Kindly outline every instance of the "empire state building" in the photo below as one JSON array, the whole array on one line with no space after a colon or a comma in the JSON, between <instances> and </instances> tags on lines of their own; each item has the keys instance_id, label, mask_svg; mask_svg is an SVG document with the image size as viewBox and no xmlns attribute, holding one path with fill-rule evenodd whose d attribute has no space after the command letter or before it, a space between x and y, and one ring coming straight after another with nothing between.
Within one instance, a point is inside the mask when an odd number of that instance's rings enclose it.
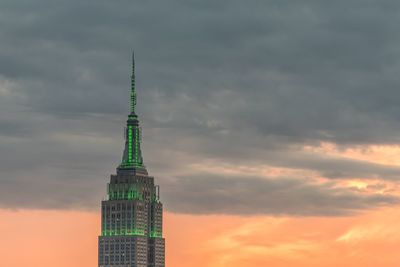
<instances>
[{"instance_id":1,"label":"empire state building","mask_svg":"<svg viewBox=\"0 0 400 267\"><path fill-rule=\"evenodd\" d=\"M122 161L116 170L116 174L111 175L110 181L107 185L107 199L101 202L101 234L98 240L98 267L165 267L165 242L162 231L163 208L159 196L159 186L154 184L154 177L149 176L143 161L141 150L141 130L136 110L137 101L135 83L135 68L134 55L132 55L132 68L130 102L130 111L125 132L125 148L123 154Z\"/></svg>"}]
</instances>

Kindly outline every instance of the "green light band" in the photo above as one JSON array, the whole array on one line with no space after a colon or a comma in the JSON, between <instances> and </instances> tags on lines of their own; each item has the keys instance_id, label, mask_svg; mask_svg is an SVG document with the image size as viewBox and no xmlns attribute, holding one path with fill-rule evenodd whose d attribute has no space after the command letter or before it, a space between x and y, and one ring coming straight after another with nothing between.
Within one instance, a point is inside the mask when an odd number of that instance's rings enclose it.
<instances>
[{"instance_id":1,"label":"green light band","mask_svg":"<svg viewBox=\"0 0 400 267\"><path fill-rule=\"evenodd\" d=\"M150 236L152 238L162 238L162 234L160 233L155 231L151 231Z\"/></svg>"},{"instance_id":2,"label":"green light band","mask_svg":"<svg viewBox=\"0 0 400 267\"><path fill-rule=\"evenodd\" d=\"M142 164L139 153L140 149L140 138L139 140L140 136L139 129L137 126L135 133L135 140L136 138L135 147L135 163L138 163L136 164L140 165Z\"/></svg>"},{"instance_id":3,"label":"green light band","mask_svg":"<svg viewBox=\"0 0 400 267\"><path fill-rule=\"evenodd\" d=\"M103 230L102 232L102 236L145 236L145 231L140 229L121 229L119 230Z\"/></svg>"},{"instance_id":4,"label":"green light band","mask_svg":"<svg viewBox=\"0 0 400 267\"><path fill-rule=\"evenodd\" d=\"M132 163L133 161L133 135L132 130L133 132L133 128L132 126L128 126L128 163Z\"/></svg>"},{"instance_id":5,"label":"green light band","mask_svg":"<svg viewBox=\"0 0 400 267\"><path fill-rule=\"evenodd\" d=\"M122 184L109 184L108 187L108 200L143 200L143 195L135 186Z\"/></svg>"}]
</instances>

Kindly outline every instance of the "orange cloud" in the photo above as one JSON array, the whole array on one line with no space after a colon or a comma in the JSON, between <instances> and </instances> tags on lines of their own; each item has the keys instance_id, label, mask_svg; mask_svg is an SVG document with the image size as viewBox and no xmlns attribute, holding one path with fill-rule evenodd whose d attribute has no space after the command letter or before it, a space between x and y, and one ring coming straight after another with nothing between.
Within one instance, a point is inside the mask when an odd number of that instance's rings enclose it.
<instances>
[{"instance_id":1,"label":"orange cloud","mask_svg":"<svg viewBox=\"0 0 400 267\"><path fill-rule=\"evenodd\" d=\"M400 241L399 227L396 222L400 219L400 210L390 209L381 209L351 217L303 218L243 217L217 216L204 216L200 217L183 215L167 215L168 240L173 240L169 247L169 266L215 267L256 266L265 266L284 267L288 266L309 267L375 267L379 266L390 267L399 267L400 257L395 252ZM178 228L182 235L174 235Z\"/></svg>"},{"instance_id":2,"label":"orange cloud","mask_svg":"<svg viewBox=\"0 0 400 267\"><path fill-rule=\"evenodd\" d=\"M165 213L165 235L167 242L167 266L180 267L236 267L243 266L306 267L400 267L400 256L397 252L400 241L400 209L386 208L350 217L309 217L305 218L279 217L198 216ZM2 258L2 266L80 267L97 266L97 236L99 232L99 214L79 211L46 211L24 210L18 211L0 210L0 229L2 236L0 247Z\"/></svg>"}]
</instances>

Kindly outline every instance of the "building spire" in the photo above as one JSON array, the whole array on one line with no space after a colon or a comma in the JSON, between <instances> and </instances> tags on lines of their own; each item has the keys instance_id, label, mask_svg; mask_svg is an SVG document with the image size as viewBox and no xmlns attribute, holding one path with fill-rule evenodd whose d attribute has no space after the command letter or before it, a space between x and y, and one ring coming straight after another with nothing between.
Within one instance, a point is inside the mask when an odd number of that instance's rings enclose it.
<instances>
[{"instance_id":1,"label":"building spire","mask_svg":"<svg viewBox=\"0 0 400 267\"><path fill-rule=\"evenodd\" d=\"M132 51L132 64L131 85L130 102L131 108L130 113L128 116L127 125L125 135L125 147L121 164L119 165L119 169L145 169L141 152L141 130L140 130L138 117L136 113L136 102L137 100L135 84L135 65L134 54Z\"/></svg>"},{"instance_id":2,"label":"building spire","mask_svg":"<svg viewBox=\"0 0 400 267\"><path fill-rule=\"evenodd\" d=\"M134 51L132 51L132 66L131 83L131 93L130 97L131 99L131 114L135 114L136 102L137 101L136 96L135 79L135 66Z\"/></svg>"}]
</instances>

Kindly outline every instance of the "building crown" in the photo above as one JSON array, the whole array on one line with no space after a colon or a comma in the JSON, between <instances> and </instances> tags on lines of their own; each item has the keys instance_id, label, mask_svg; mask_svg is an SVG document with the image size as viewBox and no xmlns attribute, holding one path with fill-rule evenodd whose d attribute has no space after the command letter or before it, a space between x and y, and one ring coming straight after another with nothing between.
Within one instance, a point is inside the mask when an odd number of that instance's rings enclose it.
<instances>
[{"instance_id":1,"label":"building crown","mask_svg":"<svg viewBox=\"0 0 400 267\"><path fill-rule=\"evenodd\" d=\"M132 68L131 81L130 104L130 113L128 116L127 124L125 132L125 147L121 163L117 169L145 169L143 164L143 160L141 150L141 130L139 126L139 122L138 117L136 113L136 107L137 101L135 79L135 63L134 52L132 52Z\"/></svg>"}]
</instances>

